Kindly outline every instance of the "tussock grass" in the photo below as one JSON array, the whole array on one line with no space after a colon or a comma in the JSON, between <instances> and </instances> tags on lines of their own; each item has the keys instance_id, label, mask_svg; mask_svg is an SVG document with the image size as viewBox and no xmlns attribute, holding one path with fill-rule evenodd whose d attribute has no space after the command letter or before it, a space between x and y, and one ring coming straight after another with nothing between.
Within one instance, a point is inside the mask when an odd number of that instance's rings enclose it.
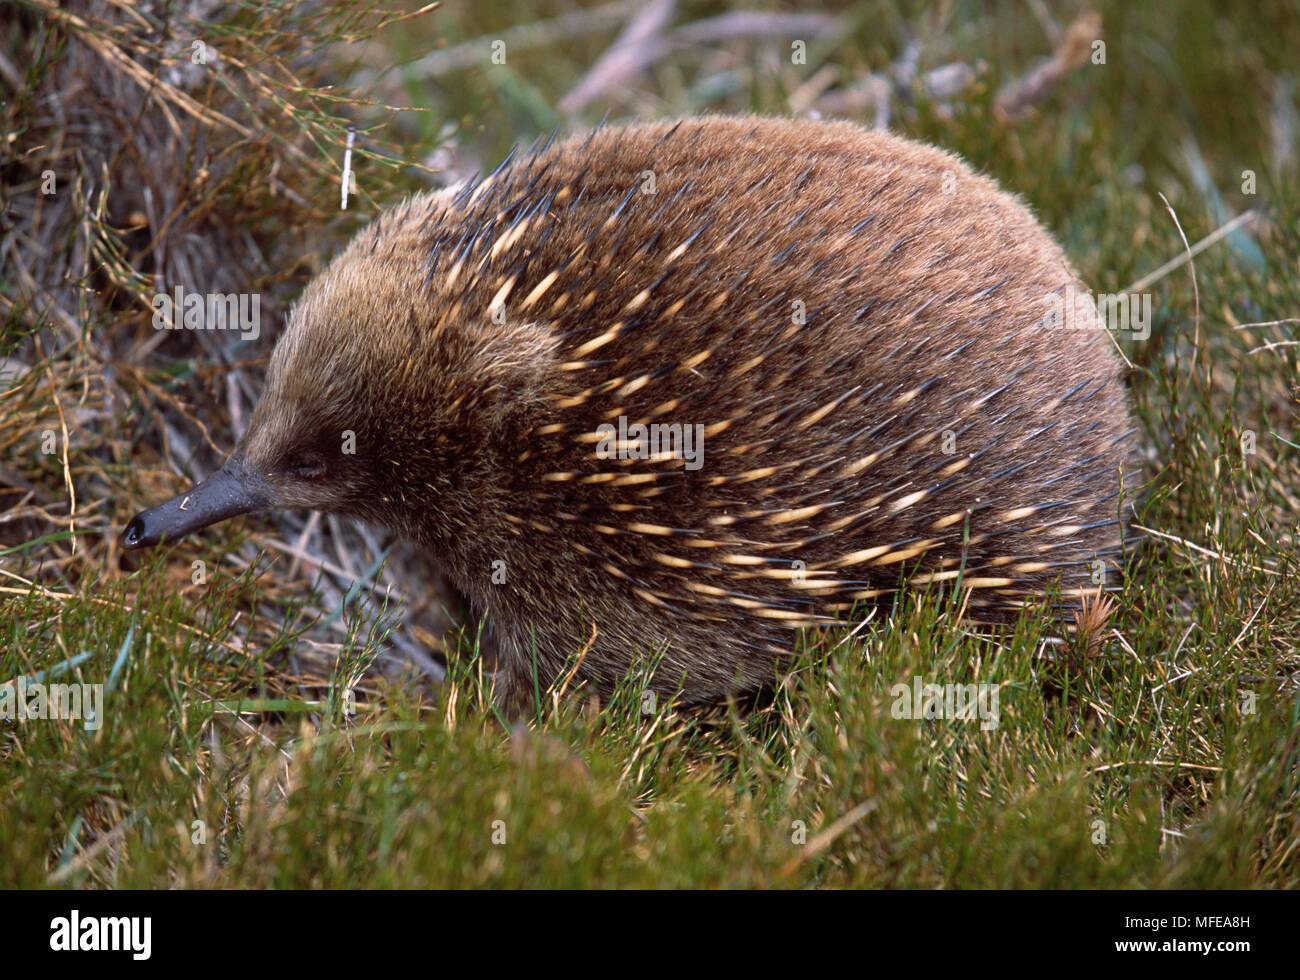
<instances>
[{"instance_id":1,"label":"tussock grass","mask_svg":"<svg viewBox=\"0 0 1300 980\"><path fill-rule=\"evenodd\" d=\"M102 727L75 720L0 721L0 883L28 887L1298 887L1300 571L1297 567L1300 213L1295 153L1283 137L1296 109L1289 54L1300 47L1295 21L1268 5L1230 22L1210 3L1184 4L1176 20L1145 6L1098 4L1108 62L1077 66L1014 119L999 113L997 95L1055 49L1082 5L1053 17L1044 5L900 11L888 4L831 4L801 66L789 63L789 34L751 32L695 45L670 44L633 79L602 91L613 116L848 106L870 119L863 80L966 64L973 81L954 95L890 81L890 125L958 151L1029 200L1098 293L1123 290L1249 209L1251 221L1155 281L1152 337L1122 340L1148 472L1138 511L1144 540L1110 607L1099 598L1072 637L1040 606L1002 630L974 633L961 624L959 594L910 594L831 631L805 635L798 663L763 696L688 711L641 695L650 661L605 704L563 679L516 723L491 709L490 651L422 559L373 531L300 515L239 522L139 559L119 553L113 535L138 506L174 492L215 464L246 419L275 330L249 345L206 333L152 331L146 297L177 282L212 291L258 291L271 323L324 253L404 189L446 181L557 124L586 124L557 109L598 61L635 5L490 3L456 4L391 25L373 6L245 4L199 14L193 5L25 3L4 10L0 316L0 683L29 677L106 686ZM998 685L997 720L899 717L917 683ZM710 36L727 8L705 2L665 27L668 39ZM357 131L358 204L338 212L340 162L348 128ZM504 35L513 52L500 72L473 54ZM191 63L195 34L213 47L219 68ZM40 193L50 168L59 192Z\"/></svg>"}]
</instances>

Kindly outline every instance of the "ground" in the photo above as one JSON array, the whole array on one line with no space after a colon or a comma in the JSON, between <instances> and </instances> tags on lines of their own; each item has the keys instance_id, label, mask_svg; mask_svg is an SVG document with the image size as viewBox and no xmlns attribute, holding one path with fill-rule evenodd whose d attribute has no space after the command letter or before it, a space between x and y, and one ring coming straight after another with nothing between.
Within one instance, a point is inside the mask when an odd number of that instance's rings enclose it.
<instances>
[{"instance_id":1,"label":"ground","mask_svg":"<svg viewBox=\"0 0 1300 980\"><path fill-rule=\"evenodd\" d=\"M456 2L389 25L345 2L296 13L276 4L66 5L27 0L4 11L0 314L0 846L0 885L36 887L529 886L1292 887L1299 885L1300 583L1297 567L1300 252L1295 5L1009 3L996 5L777 4ZM240 520L143 557L125 555L114 536L137 509L177 492L218 463L250 411L280 315L318 263L383 206L499 161L512 145L600 121L688 115L709 110L844 116L950 148L1029 202L1095 291L1150 294L1151 335L1120 337L1150 480L1136 512L1145 541L1119 591L1064 642L1044 609L993 635L963 626L960 595L918 594L836 631L806 634L799 667L768 696L691 712L642 698L637 676L604 705L569 689L549 691L531 717L512 723L491 710L477 630L420 556L372 531L306 515ZM159 283L198 280L217 291L258 292L269 327L258 340L154 330L148 299ZM102 712L92 720L3 717L20 683L101 684ZM916 684L997 685L971 720L926 717ZM351 125L357 188L340 210L341 171Z\"/></svg>"}]
</instances>

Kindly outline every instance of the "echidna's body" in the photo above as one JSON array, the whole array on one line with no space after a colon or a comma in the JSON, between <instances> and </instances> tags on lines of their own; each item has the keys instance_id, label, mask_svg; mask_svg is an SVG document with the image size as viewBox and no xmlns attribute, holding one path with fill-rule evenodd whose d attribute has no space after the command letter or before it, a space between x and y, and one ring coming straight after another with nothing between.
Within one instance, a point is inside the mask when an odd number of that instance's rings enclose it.
<instances>
[{"instance_id":1,"label":"echidna's body","mask_svg":"<svg viewBox=\"0 0 1300 980\"><path fill-rule=\"evenodd\" d=\"M695 700L769 681L797 626L897 588L902 575L974 586L972 612L987 615L1058 577L1064 590L1091 587L1092 562L1116 552L1121 468L1128 458L1129 423L1116 360L1103 330L1047 328L1048 299L1077 283L1066 257L1021 205L944 152L844 123L711 118L603 131L529 155L470 188L410 199L366 228L303 295L271 360L266 392L215 491L195 490L202 521L160 507L136 519L126 543L145 544L244 510L312 506L382 522L426 546L479 611L488 611L502 651L502 692L532 691L534 652L543 685L597 632L577 674L606 692L640 653L665 650L656 685ZM646 459L635 444L611 460L601 438L622 425L661 423L703 433L702 456Z\"/></svg>"}]
</instances>

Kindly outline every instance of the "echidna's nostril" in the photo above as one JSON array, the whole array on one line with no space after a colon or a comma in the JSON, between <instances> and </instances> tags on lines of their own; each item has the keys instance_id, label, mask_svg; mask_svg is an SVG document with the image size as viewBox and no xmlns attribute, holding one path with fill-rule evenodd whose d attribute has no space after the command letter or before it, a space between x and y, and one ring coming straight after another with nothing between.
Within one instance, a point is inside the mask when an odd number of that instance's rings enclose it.
<instances>
[{"instance_id":1,"label":"echidna's nostril","mask_svg":"<svg viewBox=\"0 0 1300 980\"><path fill-rule=\"evenodd\" d=\"M121 537L122 544L128 548L134 548L140 546L143 541L145 530L144 523L138 515L128 525L125 529Z\"/></svg>"},{"instance_id":2,"label":"echidna's nostril","mask_svg":"<svg viewBox=\"0 0 1300 980\"><path fill-rule=\"evenodd\" d=\"M144 513L137 513L123 531L121 539L122 546L128 549L148 546L147 535L147 529L144 525Z\"/></svg>"}]
</instances>

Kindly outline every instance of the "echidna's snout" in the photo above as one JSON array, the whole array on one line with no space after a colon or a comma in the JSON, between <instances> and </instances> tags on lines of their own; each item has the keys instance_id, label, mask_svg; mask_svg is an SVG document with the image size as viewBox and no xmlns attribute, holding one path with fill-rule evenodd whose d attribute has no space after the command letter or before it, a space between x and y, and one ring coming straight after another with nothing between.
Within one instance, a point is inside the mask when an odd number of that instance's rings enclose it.
<instances>
[{"instance_id":1,"label":"echidna's snout","mask_svg":"<svg viewBox=\"0 0 1300 980\"><path fill-rule=\"evenodd\" d=\"M131 520L121 535L120 542L125 549L135 549L157 545L164 540L174 541L190 533L234 516L273 507L271 495L259 474L232 457L218 470L188 492L140 513Z\"/></svg>"}]
</instances>

